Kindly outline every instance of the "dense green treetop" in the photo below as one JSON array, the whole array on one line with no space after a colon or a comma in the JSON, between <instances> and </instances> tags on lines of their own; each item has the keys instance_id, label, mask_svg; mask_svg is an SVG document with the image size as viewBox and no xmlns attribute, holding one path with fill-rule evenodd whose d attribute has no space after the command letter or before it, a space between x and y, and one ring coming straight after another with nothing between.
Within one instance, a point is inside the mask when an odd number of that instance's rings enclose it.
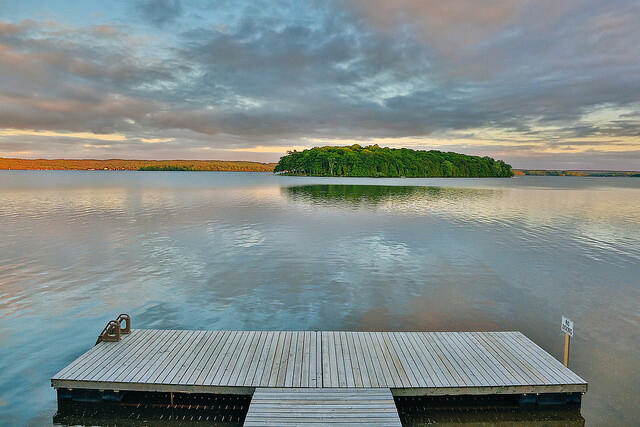
<instances>
[{"instance_id":1,"label":"dense green treetop","mask_svg":"<svg viewBox=\"0 0 640 427\"><path fill-rule=\"evenodd\" d=\"M338 147L334 146L316 147L302 151L292 151L281 158L274 171L294 175L372 177L513 177L510 164L488 157L472 156L451 152L413 150L404 148L399 149L385 148L374 145L363 147L357 145Z\"/></svg>"}]
</instances>

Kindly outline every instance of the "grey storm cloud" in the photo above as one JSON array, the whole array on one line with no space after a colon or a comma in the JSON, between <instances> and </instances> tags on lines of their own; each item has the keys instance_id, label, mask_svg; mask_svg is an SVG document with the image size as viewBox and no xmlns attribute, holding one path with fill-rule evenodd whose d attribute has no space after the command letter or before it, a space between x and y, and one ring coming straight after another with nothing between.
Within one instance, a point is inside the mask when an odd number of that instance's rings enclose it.
<instances>
[{"instance_id":1,"label":"grey storm cloud","mask_svg":"<svg viewBox=\"0 0 640 427\"><path fill-rule=\"evenodd\" d=\"M141 16L144 19L158 27L164 27L165 25L174 21L182 15L184 11L180 0L139 0L135 2L135 9Z\"/></svg>"},{"instance_id":2,"label":"grey storm cloud","mask_svg":"<svg viewBox=\"0 0 640 427\"><path fill-rule=\"evenodd\" d=\"M561 145L566 138L575 138L610 137L639 137L640 68L640 7L637 1L463 1L455 2L406 0L390 2L379 0L315 2L309 4L260 2L221 2L191 10L179 1L138 1L134 7L143 20L162 30L148 35L136 30L135 20L81 27L54 22L0 22L0 127L4 128L151 135L170 135L189 147L239 148L260 145L295 145L303 138L352 139L418 137L454 132L473 134L473 129L488 128L519 133L523 138L544 139L550 146ZM587 115L602 109L615 109L620 113L606 122L590 120ZM234 9L229 18L213 22L206 13Z\"/></svg>"}]
</instances>

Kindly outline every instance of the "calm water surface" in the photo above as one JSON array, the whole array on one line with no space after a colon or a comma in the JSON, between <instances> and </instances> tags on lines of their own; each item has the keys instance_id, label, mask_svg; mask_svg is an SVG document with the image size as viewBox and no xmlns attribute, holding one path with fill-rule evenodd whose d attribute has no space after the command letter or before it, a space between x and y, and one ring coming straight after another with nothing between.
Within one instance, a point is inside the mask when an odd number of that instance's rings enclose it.
<instances>
[{"instance_id":1,"label":"calm water surface","mask_svg":"<svg viewBox=\"0 0 640 427\"><path fill-rule=\"evenodd\" d=\"M48 378L90 347L107 320L122 311L132 314L134 327L202 329L389 330L520 330L556 357L561 357L563 340L559 325L563 313L575 321L571 367L591 383L581 411L588 425L634 425L640 414L640 179L618 178L521 177L510 179L327 179L237 173L0 171L0 425L51 424L56 404Z\"/></svg>"}]
</instances>

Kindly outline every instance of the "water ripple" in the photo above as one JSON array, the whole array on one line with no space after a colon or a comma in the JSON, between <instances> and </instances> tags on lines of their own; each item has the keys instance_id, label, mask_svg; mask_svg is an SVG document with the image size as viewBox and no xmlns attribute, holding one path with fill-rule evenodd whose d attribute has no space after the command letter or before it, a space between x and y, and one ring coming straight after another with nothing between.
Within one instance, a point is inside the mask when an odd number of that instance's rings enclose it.
<instances>
[{"instance_id":1,"label":"water ripple","mask_svg":"<svg viewBox=\"0 0 640 427\"><path fill-rule=\"evenodd\" d=\"M595 386L585 397L584 412L604 419L640 414L622 392L637 389L640 379L632 355L639 355L640 237L640 180L542 178L503 180L353 180L276 177L252 174L104 174L0 172L0 401L5 403L0 424L27 424L32 417L52 415L56 399L48 384L50 376L88 347L105 320L122 311L132 312L136 327L275 329L499 329L522 330L558 357L561 340L556 322L563 313L574 319L578 328L574 367ZM598 402L618 402L616 408L604 408ZM20 391L12 387L20 379Z\"/></svg>"}]
</instances>

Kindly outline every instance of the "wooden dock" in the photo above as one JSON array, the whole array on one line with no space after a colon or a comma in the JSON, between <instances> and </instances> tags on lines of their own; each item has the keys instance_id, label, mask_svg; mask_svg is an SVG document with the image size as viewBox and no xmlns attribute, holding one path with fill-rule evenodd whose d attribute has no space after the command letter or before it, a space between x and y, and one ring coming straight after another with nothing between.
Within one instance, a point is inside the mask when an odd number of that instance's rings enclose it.
<instances>
[{"instance_id":1,"label":"wooden dock","mask_svg":"<svg viewBox=\"0 0 640 427\"><path fill-rule=\"evenodd\" d=\"M52 377L52 386L56 388L72 388L173 392L252 393L254 387L391 388L395 395L424 395L586 392L587 383L519 332L338 332L153 330L135 329L118 342L101 342Z\"/></svg>"},{"instance_id":2,"label":"wooden dock","mask_svg":"<svg viewBox=\"0 0 640 427\"><path fill-rule=\"evenodd\" d=\"M388 388L256 388L244 422L244 427L320 424L336 426L344 425L401 426L400 420L392 394Z\"/></svg>"},{"instance_id":3,"label":"wooden dock","mask_svg":"<svg viewBox=\"0 0 640 427\"><path fill-rule=\"evenodd\" d=\"M154 330L134 329L116 342L100 342L53 377L50 384L61 392L89 390L120 394L127 391L173 393L205 393L254 395L247 418L258 423L264 408L274 409L270 415L277 416L275 408L293 408L306 403L305 399L317 400L315 408L324 410L341 420L364 413L361 409L371 404L370 399L382 399L380 410L384 413L390 396L423 396L513 394L579 394L587 391L588 383L519 332L394 332L230 331ZM345 393L342 397L354 397L355 407L341 406L333 393ZM374 410L368 424L376 420ZM344 412L345 407L353 409L350 415ZM318 413L294 409L300 413Z\"/></svg>"}]
</instances>

